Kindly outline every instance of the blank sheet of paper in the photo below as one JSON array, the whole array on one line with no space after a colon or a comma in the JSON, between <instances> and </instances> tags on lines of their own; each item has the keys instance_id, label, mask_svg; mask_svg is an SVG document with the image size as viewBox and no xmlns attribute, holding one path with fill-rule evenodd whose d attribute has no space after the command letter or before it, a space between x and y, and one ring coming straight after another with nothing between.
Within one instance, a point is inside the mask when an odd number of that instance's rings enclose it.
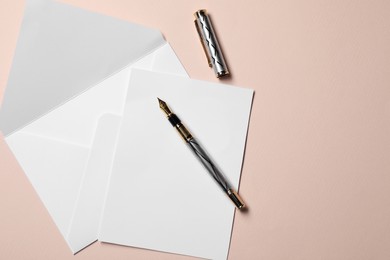
<instances>
[{"instance_id":1,"label":"blank sheet of paper","mask_svg":"<svg viewBox=\"0 0 390 260\"><path fill-rule=\"evenodd\" d=\"M214 159L234 187L238 188L253 94L252 90L196 80L170 75L138 70L133 70L130 81L123 119L120 129L99 239L106 242L212 259L226 259L229 247L234 211L233 204L195 157L159 108L157 97L165 101L178 116Z\"/></svg>"}]
</instances>

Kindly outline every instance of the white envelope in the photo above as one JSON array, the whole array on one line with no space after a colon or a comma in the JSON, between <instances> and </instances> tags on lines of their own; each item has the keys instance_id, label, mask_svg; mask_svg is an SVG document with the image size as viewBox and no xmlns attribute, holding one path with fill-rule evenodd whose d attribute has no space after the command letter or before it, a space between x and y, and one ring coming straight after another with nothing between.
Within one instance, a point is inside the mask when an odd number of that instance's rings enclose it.
<instances>
[{"instance_id":1,"label":"white envelope","mask_svg":"<svg viewBox=\"0 0 390 260\"><path fill-rule=\"evenodd\" d=\"M76 8L65 4L44 0L28 0L13 62L0 114L0 129L5 136L6 141L62 234L74 253L80 250L96 240L111 163L112 148L124 106L131 69L135 67L175 74L187 75L174 53L159 31Z\"/></svg>"}]
</instances>

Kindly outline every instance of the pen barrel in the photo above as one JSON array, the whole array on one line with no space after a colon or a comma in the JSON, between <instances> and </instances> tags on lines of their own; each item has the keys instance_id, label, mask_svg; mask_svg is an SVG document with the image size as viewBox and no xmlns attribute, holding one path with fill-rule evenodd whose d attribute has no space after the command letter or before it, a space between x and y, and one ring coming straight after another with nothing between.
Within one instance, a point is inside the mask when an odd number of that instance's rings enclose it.
<instances>
[{"instance_id":1,"label":"pen barrel","mask_svg":"<svg viewBox=\"0 0 390 260\"><path fill-rule=\"evenodd\" d=\"M229 75L229 71L225 60L220 46L216 35L210 19L206 11L207 10L199 10L194 14L195 18L195 24L205 52L209 63L209 67L213 67L215 73L218 78L225 75Z\"/></svg>"},{"instance_id":2,"label":"pen barrel","mask_svg":"<svg viewBox=\"0 0 390 260\"><path fill-rule=\"evenodd\" d=\"M226 180L222 173L214 163L202 147L198 143L193 137L186 141L196 156L206 168L210 174L220 186L232 201L239 210L245 207L244 203L240 197L230 186Z\"/></svg>"},{"instance_id":3,"label":"pen barrel","mask_svg":"<svg viewBox=\"0 0 390 260\"><path fill-rule=\"evenodd\" d=\"M218 168L213 162L209 156L193 137L187 141L187 143L196 156L215 180L226 193L230 188L229 185L221 172Z\"/></svg>"}]
</instances>

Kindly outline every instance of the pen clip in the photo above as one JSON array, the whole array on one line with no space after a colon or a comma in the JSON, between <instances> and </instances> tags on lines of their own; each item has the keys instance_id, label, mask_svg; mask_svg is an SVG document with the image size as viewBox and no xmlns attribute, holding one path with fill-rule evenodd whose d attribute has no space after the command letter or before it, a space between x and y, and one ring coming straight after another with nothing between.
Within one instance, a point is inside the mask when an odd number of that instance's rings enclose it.
<instances>
[{"instance_id":1,"label":"pen clip","mask_svg":"<svg viewBox=\"0 0 390 260\"><path fill-rule=\"evenodd\" d=\"M212 66L211 60L207 51L207 49L205 45L204 38L202 34L200 27L199 29L199 25L197 21L197 20L194 21L200 40L201 44L205 53L209 66L209 67L213 67Z\"/></svg>"}]
</instances>

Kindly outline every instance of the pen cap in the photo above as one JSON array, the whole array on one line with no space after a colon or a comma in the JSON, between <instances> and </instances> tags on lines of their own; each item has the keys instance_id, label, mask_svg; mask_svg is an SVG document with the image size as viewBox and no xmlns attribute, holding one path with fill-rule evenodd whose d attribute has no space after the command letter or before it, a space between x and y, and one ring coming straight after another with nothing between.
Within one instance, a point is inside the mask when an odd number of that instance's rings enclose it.
<instances>
[{"instance_id":1,"label":"pen cap","mask_svg":"<svg viewBox=\"0 0 390 260\"><path fill-rule=\"evenodd\" d=\"M224 58L214 30L209 17L206 10L199 10L193 14L196 18L194 22L198 32L202 45L207 57L209 64L209 66L213 68L217 78L226 75L230 74L228 68Z\"/></svg>"}]
</instances>

